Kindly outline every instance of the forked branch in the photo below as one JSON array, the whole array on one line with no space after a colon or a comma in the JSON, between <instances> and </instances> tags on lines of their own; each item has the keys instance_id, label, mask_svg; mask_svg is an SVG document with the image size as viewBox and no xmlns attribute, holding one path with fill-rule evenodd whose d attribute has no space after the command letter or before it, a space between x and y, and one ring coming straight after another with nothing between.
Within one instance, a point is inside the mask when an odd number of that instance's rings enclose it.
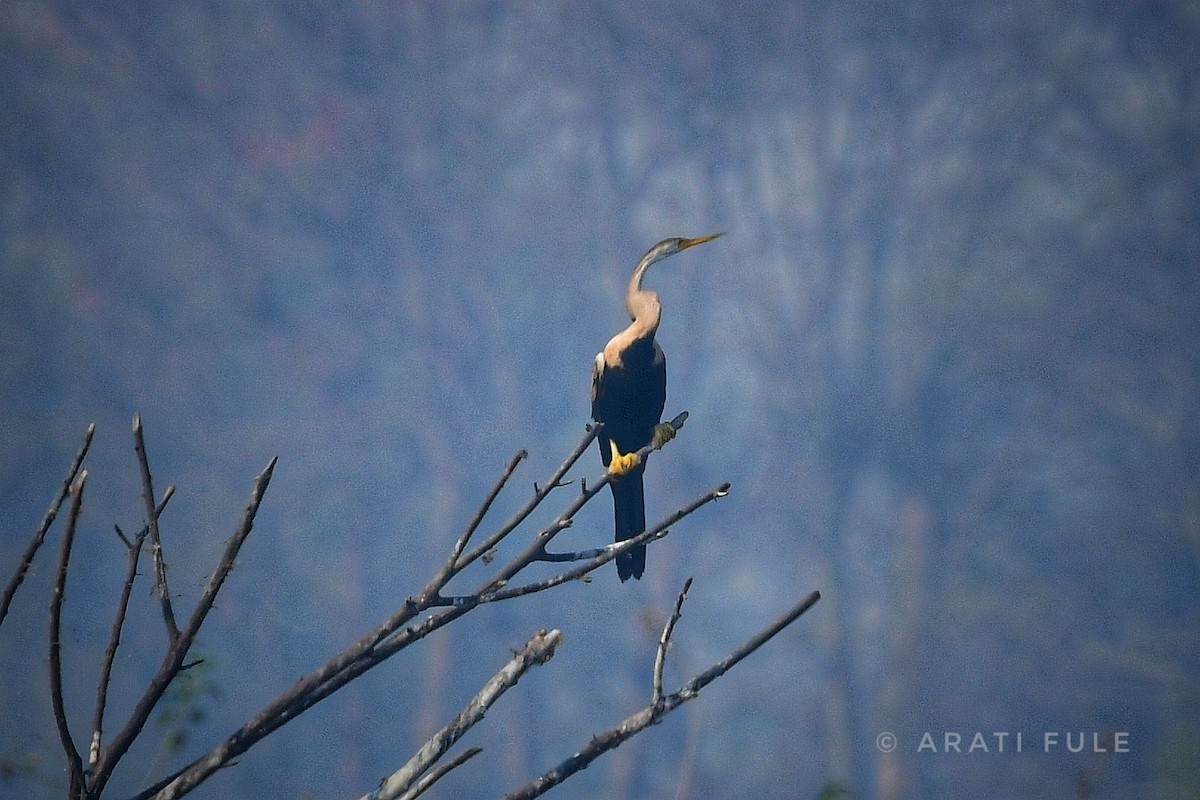
<instances>
[{"instance_id":1,"label":"forked branch","mask_svg":"<svg viewBox=\"0 0 1200 800\"><path fill-rule=\"evenodd\" d=\"M571 484L566 475L595 439L599 426L589 426L577 446L509 520L473 546L472 541L496 499L526 455L523 450L514 455L425 587L409 598L384 622L295 684L209 752L136 797L166 800L183 796L274 731L391 656L483 604L510 600L579 579L629 550L667 536L670 527L709 502L725 496L730 485L717 486L637 536L604 547L552 553L547 547L610 481L621 479L605 473L589 485L580 479L578 492L568 492L564 509L504 563L491 565L498 546L524 523L554 490ZM51 606L50 663L52 705L68 767L72 798L99 798L117 766L143 728L172 680L187 667L186 658L249 534L275 466L273 459L255 481L243 516L186 622L177 619L167 580L167 567L158 520L174 488L170 486L157 506L140 417L134 417L134 433L146 515L145 527L132 539L116 530L127 551L127 568L102 665L86 763L72 736L63 699L60 633L65 585L86 474L80 466L93 432L90 428L66 492L72 499ZM669 713L797 618L820 597L814 593L732 653L669 694L663 689L665 660L691 584L688 579L659 638L648 706L590 742L573 756L511 796L534 798ZM473 748L437 766L450 749L531 666L547 662L562 638L558 630L536 634L450 722L364 800L414 798L479 751ZM153 560L154 589L169 638L163 660L127 719L109 743L104 741L104 719L111 674L144 545ZM467 567L481 561L492 569L471 593L447 594L445 587ZM536 562L574 564L567 570L544 580L520 582L513 580ZM63 501L59 497L42 525L48 528ZM686 420L686 412L668 423L677 431ZM637 452L644 461L657 448L652 444ZM11 586L20 584L21 570Z\"/></svg>"},{"instance_id":2,"label":"forked branch","mask_svg":"<svg viewBox=\"0 0 1200 800\"><path fill-rule=\"evenodd\" d=\"M482 719L485 713L504 692L516 685L521 676L531 667L546 663L553 655L562 638L561 632L557 630L548 631L542 630L535 634L496 675L489 680L481 690L453 720L431 737L405 765L384 780L376 791L363 796L362 800L395 800L405 794L427 770L431 767L476 723Z\"/></svg>"},{"instance_id":3,"label":"forked branch","mask_svg":"<svg viewBox=\"0 0 1200 800\"><path fill-rule=\"evenodd\" d=\"M450 599L441 594L448 582L465 568L490 553L531 515L554 490L564 485L564 477L595 439L599 427L590 424L577 446L546 480L536 486L532 497L504 524L469 550L468 543L494 499L525 455L522 450L509 463L498 481L451 550L462 554L447 560L421 591L408 598L387 620L292 686L210 751L171 776L137 796L137 800L153 796L163 800L182 797L218 769L291 720L385 660L479 606L488 594L502 590L514 576L545 554L545 545L570 524L575 514L612 479L606 474L573 498L557 519L535 536L533 543L500 567L471 593ZM621 552L613 548L592 564L593 569ZM652 532L639 541L632 539L622 544L628 549L657 535ZM638 453L645 459L654 448L648 446ZM682 427L684 414L671 423ZM683 518L694 507L672 518ZM720 488L713 496L720 496L728 486ZM512 592L507 598L521 596Z\"/></svg>"},{"instance_id":4,"label":"forked branch","mask_svg":"<svg viewBox=\"0 0 1200 800\"><path fill-rule=\"evenodd\" d=\"M615 727L591 738L589 742L577 752L517 791L505 796L505 800L525 800L539 796L589 765L603 754L618 747L630 738L650 726L656 724L674 709L697 696L700 690L768 641L793 622L819 600L819 592L814 591L723 659L689 680L678 690L664 696L625 719Z\"/></svg>"}]
</instances>

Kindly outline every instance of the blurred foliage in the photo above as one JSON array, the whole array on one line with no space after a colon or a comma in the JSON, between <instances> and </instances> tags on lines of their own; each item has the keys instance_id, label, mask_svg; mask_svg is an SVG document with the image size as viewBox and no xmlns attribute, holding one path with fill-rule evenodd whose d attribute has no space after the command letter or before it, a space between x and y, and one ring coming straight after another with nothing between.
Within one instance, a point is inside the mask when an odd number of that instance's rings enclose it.
<instances>
[{"instance_id":1,"label":"blurred foliage","mask_svg":"<svg viewBox=\"0 0 1200 800\"><path fill-rule=\"evenodd\" d=\"M167 688L155 715L155 723L164 735L164 747L168 754L174 755L182 751L188 743L191 732L201 727L208 717L208 706L221 700L224 694L214 678L215 664L200 655L200 648L194 648L193 657Z\"/></svg>"}]
</instances>

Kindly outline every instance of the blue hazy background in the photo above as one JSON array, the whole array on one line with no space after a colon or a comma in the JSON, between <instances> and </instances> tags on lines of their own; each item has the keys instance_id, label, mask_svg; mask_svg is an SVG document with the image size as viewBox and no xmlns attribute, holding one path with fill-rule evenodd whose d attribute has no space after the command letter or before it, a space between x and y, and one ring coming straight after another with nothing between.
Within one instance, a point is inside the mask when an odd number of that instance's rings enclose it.
<instances>
[{"instance_id":1,"label":"blue hazy background","mask_svg":"<svg viewBox=\"0 0 1200 800\"><path fill-rule=\"evenodd\" d=\"M67 703L82 741L125 557L111 526L140 527L139 479L128 425L140 410L157 483L179 488L162 522L178 607L190 609L264 464L281 459L255 529L198 645L206 662L140 740L109 794L123 798L213 745L289 684L380 620L428 578L516 449L531 453L491 520L503 519L579 440L587 420L590 360L625 320L620 296L632 264L657 239L727 230L729 236L660 265L650 279L666 307L660 338L670 363L668 414L692 412L681 437L650 463L647 514L657 520L723 480L734 488L651 548L645 581L620 586L611 567L588 583L478 611L297 719L199 789L194 797L343 798L373 789L539 627L564 629L561 652L505 696L465 741L485 753L446 779L436 797L492 798L531 779L646 702L656 634L685 576L696 578L667 671L672 686L710 663L814 587L824 599L800 621L672 717L557 790L556 797L814 798L840 784L857 798L1196 797L1200 794L1200 86L1194 60L1200 17L1194 2L849 2L677 3L54 3L9 1L0 6L0 570L6 580L91 420L99 426L66 606ZM61 798L65 780L45 682L45 615L60 530L57 525L0 632L0 796ZM163 631L144 579L117 666L109 728L114 730L160 657ZM562 541L592 547L612 536L608 496L588 507ZM991 753L932 753L918 747L923 734L985 733ZM1041 751L1045 731L1088 735L1086 752ZM993 732L1024 733L1025 753L998 752ZM1093 753L1091 735L1110 748L1114 732L1128 732L1128 753ZM897 735L894 753L876 749L881 731ZM600 474L594 452L572 476Z\"/></svg>"}]
</instances>

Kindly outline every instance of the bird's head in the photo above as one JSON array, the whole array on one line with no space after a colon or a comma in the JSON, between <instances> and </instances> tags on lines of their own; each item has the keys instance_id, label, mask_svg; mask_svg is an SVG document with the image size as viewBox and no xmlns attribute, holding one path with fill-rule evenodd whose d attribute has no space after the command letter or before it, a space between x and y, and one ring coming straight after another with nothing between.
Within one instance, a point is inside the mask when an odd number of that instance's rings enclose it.
<instances>
[{"instance_id":1,"label":"bird's head","mask_svg":"<svg viewBox=\"0 0 1200 800\"><path fill-rule=\"evenodd\" d=\"M642 290L643 279L650 266L659 261L696 245L711 241L723 235L723 232L695 238L672 237L659 242L645 254L634 269L626 293L626 307L631 319L635 321L640 319L653 320L647 325L651 333L656 328L661 308L656 294Z\"/></svg>"},{"instance_id":2,"label":"bird's head","mask_svg":"<svg viewBox=\"0 0 1200 800\"><path fill-rule=\"evenodd\" d=\"M647 265L671 256L691 247L711 241L723 235L723 232L695 238L674 237L663 240L649 250L643 260Z\"/></svg>"}]
</instances>

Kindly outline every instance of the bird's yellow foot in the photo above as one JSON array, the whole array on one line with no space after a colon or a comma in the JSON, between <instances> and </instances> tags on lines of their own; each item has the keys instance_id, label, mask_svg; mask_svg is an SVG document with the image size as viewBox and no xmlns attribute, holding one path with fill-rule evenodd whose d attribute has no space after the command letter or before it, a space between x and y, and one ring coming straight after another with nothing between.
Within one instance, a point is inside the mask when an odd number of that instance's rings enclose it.
<instances>
[{"instance_id":1,"label":"bird's yellow foot","mask_svg":"<svg viewBox=\"0 0 1200 800\"><path fill-rule=\"evenodd\" d=\"M633 452L622 455L619 451L615 443L610 440L610 445L612 456L608 469L609 474L616 476L621 476L626 474L635 468L640 464L640 459L637 453Z\"/></svg>"},{"instance_id":2,"label":"bird's yellow foot","mask_svg":"<svg viewBox=\"0 0 1200 800\"><path fill-rule=\"evenodd\" d=\"M668 442L674 438L676 434L675 428L670 423L660 423L653 428L652 445L655 450L660 449Z\"/></svg>"}]
</instances>

